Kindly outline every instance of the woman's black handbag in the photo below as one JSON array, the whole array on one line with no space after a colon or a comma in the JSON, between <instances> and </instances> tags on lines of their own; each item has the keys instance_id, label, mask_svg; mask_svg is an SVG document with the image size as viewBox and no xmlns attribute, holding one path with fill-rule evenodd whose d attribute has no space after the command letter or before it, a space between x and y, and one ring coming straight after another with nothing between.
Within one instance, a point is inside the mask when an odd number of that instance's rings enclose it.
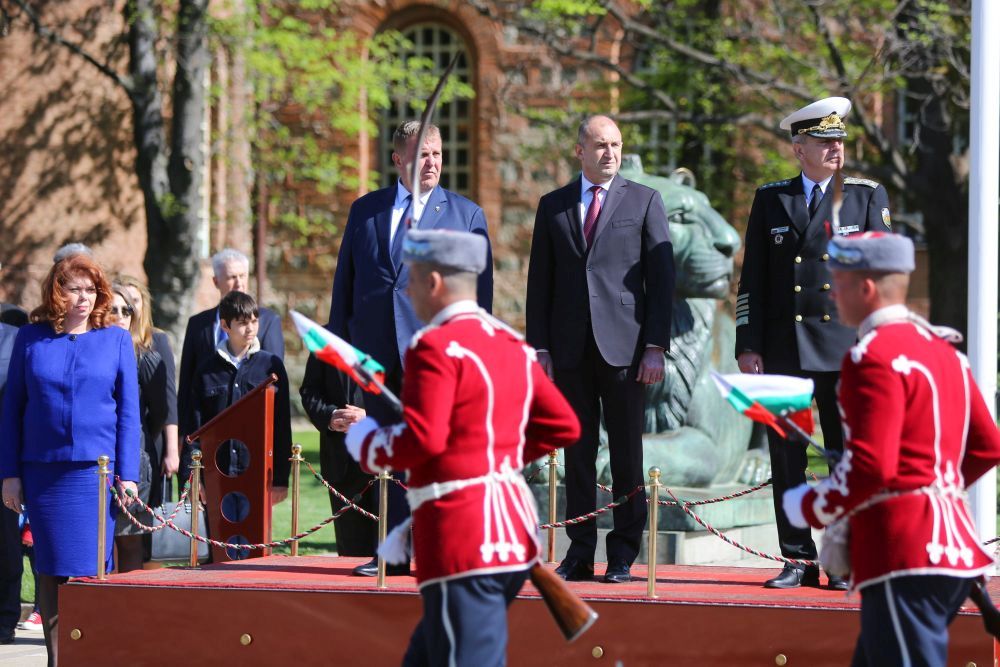
<instances>
[{"instance_id":1,"label":"woman's black handbag","mask_svg":"<svg viewBox=\"0 0 1000 667\"><path fill-rule=\"evenodd\" d=\"M168 527L165 527L152 534L151 560L159 562L188 562L190 557L190 538ZM154 512L153 526L163 525L160 519L167 519L174 510L176 503L172 501L172 480L164 476L163 481L163 499L160 506L153 508ZM177 527L191 531L192 511L191 500L187 500L172 520ZM200 506L197 535L208 536L205 508ZM209 545L199 541L197 553L199 562L206 562L209 556Z\"/></svg>"}]
</instances>

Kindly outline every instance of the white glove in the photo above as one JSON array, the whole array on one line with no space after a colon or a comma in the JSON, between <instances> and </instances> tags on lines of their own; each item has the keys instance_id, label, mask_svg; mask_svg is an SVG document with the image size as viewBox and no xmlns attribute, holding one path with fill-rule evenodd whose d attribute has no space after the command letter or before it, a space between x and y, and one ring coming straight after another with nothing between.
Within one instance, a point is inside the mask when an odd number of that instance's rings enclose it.
<instances>
[{"instance_id":1,"label":"white glove","mask_svg":"<svg viewBox=\"0 0 1000 667\"><path fill-rule=\"evenodd\" d=\"M364 441L368 435L379 427L378 421L371 417L366 417L360 421L355 423L349 427L345 440L345 445L348 452L354 460L360 462L361 451Z\"/></svg>"},{"instance_id":2,"label":"white glove","mask_svg":"<svg viewBox=\"0 0 1000 667\"><path fill-rule=\"evenodd\" d=\"M386 540L378 547L377 554L383 558L388 564L395 565L409 563L411 554L411 532L412 516L393 529L387 536Z\"/></svg>"},{"instance_id":3,"label":"white glove","mask_svg":"<svg viewBox=\"0 0 1000 667\"><path fill-rule=\"evenodd\" d=\"M809 526L802 510L802 501L805 495L811 488L808 484L802 484L798 486L788 490L783 494L782 501L782 508L790 524L795 527L800 528L808 528Z\"/></svg>"}]
</instances>

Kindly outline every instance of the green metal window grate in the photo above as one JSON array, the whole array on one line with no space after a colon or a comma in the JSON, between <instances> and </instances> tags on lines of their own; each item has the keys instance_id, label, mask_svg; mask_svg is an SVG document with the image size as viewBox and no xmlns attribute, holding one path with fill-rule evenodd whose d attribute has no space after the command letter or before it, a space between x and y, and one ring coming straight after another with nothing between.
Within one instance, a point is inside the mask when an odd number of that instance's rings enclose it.
<instances>
[{"instance_id":1,"label":"green metal window grate","mask_svg":"<svg viewBox=\"0 0 1000 667\"><path fill-rule=\"evenodd\" d=\"M473 101L465 99L439 105L434 121L442 131L443 163L440 186L466 196L471 196L473 155L472 139ZM419 23L405 29L401 32L413 45L413 49L401 55L405 58L416 57L430 59L434 64L434 73L441 74L455 54L461 54L452 76L465 83L470 82L470 64L466 44L457 34L440 24ZM399 97L393 100L388 110L382 114L379 129L379 150L381 170L381 183L383 187L393 184L397 177L392 165L392 132L402 120L419 118L419 113L409 106L410 98Z\"/></svg>"}]
</instances>

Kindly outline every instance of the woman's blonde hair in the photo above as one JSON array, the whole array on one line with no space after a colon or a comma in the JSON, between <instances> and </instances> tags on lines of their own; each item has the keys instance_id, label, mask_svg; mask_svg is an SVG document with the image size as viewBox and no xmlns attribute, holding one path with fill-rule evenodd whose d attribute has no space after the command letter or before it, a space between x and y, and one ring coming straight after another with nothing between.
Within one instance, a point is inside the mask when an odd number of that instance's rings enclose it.
<instances>
[{"instance_id":1,"label":"woman's blonde hair","mask_svg":"<svg viewBox=\"0 0 1000 667\"><path fill-rule=\"evenodd\" d=\"M124 274L120 274L114 277L114 282L127 287L135 288L139 292L141 300L140 312L138 317L133 316L132 327L138 327L139 332L137 345L146 350L152 349L154 328L152 322L152 300L148 288L138 279L132 276ZM127 300L131 303L131 297Z\"/></svg>"},{"instance_id":2,"label":"woman's blonde hair","mask_svg":"<svg viewBox=\"0 0 1000 667\"><path fill-rule=\"evenodd\" d=\"M111 291L122 298L126 305L132 312L128 330L131 336L136 355L139 356L142 352L149 351L151 348L142 344L139 319L135 315L135 307L130 293L126 286L119 282L115 281L111 283Z\"/></svg>"}]
</instances>

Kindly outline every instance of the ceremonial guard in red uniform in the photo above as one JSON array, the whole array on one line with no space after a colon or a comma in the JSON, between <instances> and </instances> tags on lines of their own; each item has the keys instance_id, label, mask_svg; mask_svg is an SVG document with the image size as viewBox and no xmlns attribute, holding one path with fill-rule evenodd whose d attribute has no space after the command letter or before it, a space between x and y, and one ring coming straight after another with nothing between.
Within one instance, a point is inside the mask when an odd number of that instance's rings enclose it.
<instances>
[{"instance_id":1,"label":"ceremonial guard in red uniform","mask_svg":"<svg viewBox=\"0 0 1000 667\"><path fill-rule=\"evenodd\" d=\"M411 640L403 665L460 665L490 666L506 664L506 608L517 594L539 554L536 505L521 472L524 464L579 438L579 424L571 408L537 363L535 351L515 332L476 305L476 276L486 267L487 251L485 238L461 231L413 231L404 239L404 260L410 264L409 294L419 316L430 324L414 336L404 359L403 422L379 428L370 417L350 427L346 446L368 472L409 470L407 497L412 511L413 547L418 584L424 601L424 615ZM389 562L406 557L394 545L409 529L397 529L380 551Z\"/></svg>"},{"instance_id":2,"label":"ceremonial guard in red uniform","mask_svg":"<svg viewBox=\"0 0 1000 667\"><path fill-rule=\"evenodd\" d=\"M993 559L977 537L965 500L965 489L1000 461L1000 434L974 382L966 357L951 344L962 339L954 330L931 326L904 306L909 273L914 267L913 245L907 238L881 232L834 239L828 244L836 298L842 322L858 326L858 340L843 360L838 396L846 441L845 453L828 478L812 489L806 484L787 491L782 503L792 525L849 529L849 558L852 586L862 594L861 629L853 665L944 665L947 657L947 626L969 594L973 579L993 568Z\"/></svg>"}]
</instances>

